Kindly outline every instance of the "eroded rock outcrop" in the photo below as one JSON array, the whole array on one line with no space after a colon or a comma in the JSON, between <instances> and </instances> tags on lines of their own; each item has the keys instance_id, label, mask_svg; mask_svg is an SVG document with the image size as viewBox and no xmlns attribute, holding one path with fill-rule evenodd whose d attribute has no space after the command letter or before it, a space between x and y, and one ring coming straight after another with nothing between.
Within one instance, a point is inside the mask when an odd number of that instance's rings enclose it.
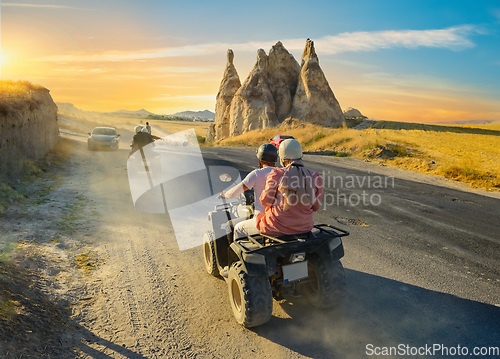
<instances>
[{"instance_id":1,"label":"eroded rock outcrop","mask_svg":"<svg viewBox=\"0 0 500 359\"><path fill-rule=\"evenodd\" d=\"M285 48L281 42L279 42L273 46L269 52L268 71L268 76L267 80L273 96L276 108L276 113L278 121L282 121L286 118L290 116L291 111L300 73L300 66L293 56Z\"/></svg>"},{"instance_id":2,"label":"eroded rock outcrop","mask_svg":"<svg viewBox=\"0 0 500 359\"><path fill-rule=\"evenodd\" d=\"M319 60L315 52L313 40L307 39L305 48L302 57L301 71L295 96L293 102L292 117L301 119L301 120L323 126L332 127L340 127L344 122L344 116L340 106L322 70L319 65Z\"/></svg>"},{"instance_id":3,"label":"eroded rock outcrop","mask_svg":"<svg viewBox=\"0 0 500 359\"><path fill-rule=\"evenodd\" d=\"M55 146L58 140L59 130L57 119L57 107L53 101L47 89L29 84L22 84L27 87L24 94L18 98L0 98L0 177L9 178L19 175L23 171L24 161L41 159Z\"/></svg>"},{"instance_id":4,"label":"eroded rock outcrop","mask_svg":"<svg viewBox=\"0 0 500 359\"><path fill-rule=\"evenodd\" d=\"M349 118L366 118L366 116L362 115L362 113L358 110L354 108L350 107L344 111L344 116L346 119Z\"/></svg>"},{"instance_id":5,"label":"eroded rock outcrop","mask_svg":"<svg viewBox=\"0 0 500 359\"><path fill-rule=\"evenodd\" d=\"M263 49L258 49L257 61L253 69L243 84L236 93L232 101L230 109L230 128L229 132L230 136L236 136L245 132L261 128L273 127L279 124L276 114L276 109L272 93L267 81L268 67L268 57Z\"/></svg>"},{"instance_id":6,"label":"eroded rock outcrop","mask_svg":"<svg viewBox=\"0 0 500 359\"><path fill-rule=\"evenodd\" d=\"M207 139L213 137L213 138L222 139L229 136L230 121L229 117L229 113L231 102L239 88L241 87L241 83L235 67L233 63L234 55L233 51L230 48L227 53L227 63L216 100L214 128L209 130L207 134Z\"/></svg>"},{"instance_id":7,"label":"eroded rock outcrop","mask_svg":"<svg viewBox=\"0 0 500 359\"><path fill-rule=\"evenodd\" d=\"M342 111L319 65L319 61L314 49L314 43L308 39L302 58L302 66L292 56L279 41L270 49L268 57L263 49L258 50L257 61L251 72L243 84L238 88L239 79L232 62L233 54L231 50L228 51L228 62L217 98L215 124L207 131L207 139L219 140L231 136L235 136L251 130L277 126L290 116L299 120L330 127L342 126L344 119Z\"/></svg>"}]
</instances>

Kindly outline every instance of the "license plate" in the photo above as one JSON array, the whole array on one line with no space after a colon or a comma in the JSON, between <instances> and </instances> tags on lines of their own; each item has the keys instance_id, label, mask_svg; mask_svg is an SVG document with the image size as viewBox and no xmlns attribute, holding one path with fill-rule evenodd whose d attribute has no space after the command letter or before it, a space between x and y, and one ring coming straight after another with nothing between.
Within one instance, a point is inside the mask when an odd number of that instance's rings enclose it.
<instances>
[{"instance_id":1,"label":"license plate","mask_svg":"<svg viewBox=\"0 0 500 359\"><path fill-rule=\"evenodd\" d=\"M284 283L286 283L309 277L308 276L307 263L307 261L303 261L301 262L285 265L283 265L282 268L283 273Z\"/></svg>"}]
</instances>

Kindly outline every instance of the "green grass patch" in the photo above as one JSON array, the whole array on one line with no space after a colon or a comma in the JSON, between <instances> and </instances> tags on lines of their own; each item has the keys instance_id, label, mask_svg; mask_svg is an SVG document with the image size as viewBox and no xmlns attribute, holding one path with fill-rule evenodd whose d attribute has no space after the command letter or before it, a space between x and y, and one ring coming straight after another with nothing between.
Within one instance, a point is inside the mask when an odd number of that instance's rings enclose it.
<instances>
[{"instance_id":1,"label":"green grass patch","mask_svg":"<svg viewBox=\"0 0 500 359\"><path fill-rule=\"evenodd\" d=\"M98 257L96 252L89 251L84 253L80 254L75 257L75 263L77 268L84 271L85 274L90 274L92 270L95 270L101 261Z\"/></svg>"}]
</instances>

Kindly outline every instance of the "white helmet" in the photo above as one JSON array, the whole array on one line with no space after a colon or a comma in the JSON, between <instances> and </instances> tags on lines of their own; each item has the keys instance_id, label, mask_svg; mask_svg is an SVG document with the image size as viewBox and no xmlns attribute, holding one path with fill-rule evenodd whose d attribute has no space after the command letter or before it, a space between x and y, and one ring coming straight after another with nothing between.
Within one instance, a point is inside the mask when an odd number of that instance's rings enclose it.
<instances>
[{"instance_id":1,"label":"white helmet","mask_svg":"<svg viewBox=\"0 0 500 359\"><path fill-rule=\"evenodd\" d=\"M136 126L134 130L136 132L134 133L138 133L141 132L142 128L142 126Z\"/></svg>"},{"instance_id":2,"label":"white helmet","mask_svg":"<svg viewBox=\"0 0 500 359\"><path fill-rule=\"evenodd\" d=\"M143 128L142 128L141 132L148 133L149 133L148 129L145 127Z\"/></svg>"},{"instance_id":3,"label":"white helmet","mask_svg":"<svg viewBox=\"0 0 500 359\"><path fill-rule=\"evenodd\" d=\"M296 160L301 159L303 155L302 152L302 148L300 142L294 139L285 139L279 146L279 155L281 159L290 160Z\"/></svg>"}]
</instances>

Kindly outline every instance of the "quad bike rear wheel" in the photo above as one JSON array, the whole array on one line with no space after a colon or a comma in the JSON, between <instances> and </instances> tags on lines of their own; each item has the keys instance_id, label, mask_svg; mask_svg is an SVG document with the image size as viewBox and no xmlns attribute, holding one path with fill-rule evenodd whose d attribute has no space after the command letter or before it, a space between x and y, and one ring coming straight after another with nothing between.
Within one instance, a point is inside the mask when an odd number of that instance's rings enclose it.
<instances>
[{"instance_id":1,"label":"quad bike rear wheel","mask_svg":"<svg viewBox=\"0 0 500 359\"><path fill-rule=\"evenodd\" d=\"M272 293L270 283L268 277L263 277L251 276L246 273L240 261L233 264L229 270L228 277L228 285L229 297L234 316L238 323L246 327L253 327L261 325L267 322L271 317L273 304Z\"/></svg>"},{"instance_id":2,"label":"quad bike rear wheel","mask_svg":"<svg viewBox=\"0 0 500 359\"><path fill-rule=\"evenodd\" d=\"M307 300L314 306L320 308L329 308L339 305L345 295L346 287L346 283L344 269L339 259L333 261L329 258L325 258L314 254L308 261L308 269L309 281L303 284L303 293Z\"/></svg>"},{"instance_id":3,"label":"quad bike rear wheel","mask_svg":"<svg viewBox=\"0 0 500 359\"><path fill-rule=\"evenodd\" d=\"M219 272L217 264L216 256L215 251L215 236L213 231L207 231L204 236L203 241L203 246L204 262L206 271L211 275L217 277L219 276Z\"/></svg>"}]
</instances>

